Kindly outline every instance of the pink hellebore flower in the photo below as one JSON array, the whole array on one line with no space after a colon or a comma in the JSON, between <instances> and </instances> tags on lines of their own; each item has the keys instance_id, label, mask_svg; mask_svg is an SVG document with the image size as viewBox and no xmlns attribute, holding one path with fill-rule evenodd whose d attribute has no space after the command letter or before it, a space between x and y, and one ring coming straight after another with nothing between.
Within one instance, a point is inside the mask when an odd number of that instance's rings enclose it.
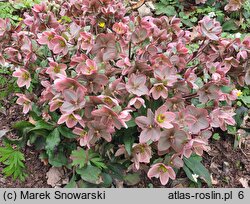
<instances>
[{"instance_id":1,"label":"pink hellebore flower","mask_svg":"<svg viewBox=\"0 0 250 204\"><path fill-rule=\"evenodd\" d=\"M32 109L31 102L24 94L15 94L19 97L16 102L16 103L20 105L23 105L23 113L26 114Z\"/></svg>"},{"instance_id":2,"label":"pink hellebore flower","mask_svg":"<svg viewBox=\"0 0 250 204\"><path fill-rule=\"evenodd\" d=\"M147 95L148 95L148 89L146 85L145 86L146 80L146 76L142 74L139 75L133 74L132 73L128 80L128 83L126 84L126 88L128 92L134 94L138 96Z\"/></svg>"},{"instance_id":3,"label":"pink hellebore flower","mask_svg":"<svg viewBox=\"0 0 250 204\"><path fill-rule=\"evenodd\" d=\"M1 17L0 22L0 38L2 38L5 34L6 32L11 30L11 26L10 19L6 18L8 19L2 19Z\"/></svg>"},{"instance_id":4,"label":"pink hellebore flower","mask_svg":"<svg viewBox=\"0 0 250 204\"><path fill-rule=\"evenodd\" d=\"M50 112L54 112L56 110L61 107L64 102L61 98L55 97L49 102L50 108Z\"/></svg>"},{"instance_id":5,"label":"pink hellebore flower","mask_svg":"<svg viewBox=\"0 0 250 204\"><path fill-rule=\"evenodd\" d=\"M174 128L166 130L162 132L161 133L160 138L158 142L158 150L161 151L165 151L169 149L171 146L176 152L180 152L183 148L188 138L188 136L185 131L177 129L175 126Z\"/></svg>"},{"instance_id":6,"label":"pink hellebore flower","mask_svg":"<svg viewBox=\"0 0 250 204\"><path fill-rule=\"evenodd\" d=\"M108 33L108 34L101 33L96 37L96 41L92 48L91 53L96 54L98 54L97 53L102 55L103 61L107 61L115 59L117 56L118 52L116 44L117 43L115 37L116 36L112 33Z\"/></svg>"},{"instance_id":7,"label":"pink hellebore flower","mask_svg":"<svg viewBox=\"0 0 250 204\"><path fill-rule=\"evenodd\" d=\"M80 70L83 75L92 75L92 74L97 72L98 68L95 62L95 61L88 59L87 58L86 63Z\"/></svg>"},{"instance_id":8,"label":"pink hellebore flower","mask_svg":"<svg viewBox=\"0 0 250 204\"><path fill-rule=\"evenodd\" d=\"M90 122L89 122L87 126L88 126L89 130L88 132L88 136L89 138L93 138L91 142L92 143L96 142L98 139L102 138L106 140L108 142L110 142L112 139L111 132L112 134L114 130L113 129L111 126L108 126L99 121L92 121Z\"/></svg>"},{"instance_id":9,"label":"pink hellebore flower","mask_svg":"<svg viewBox=\"0 0 250 204\"><path fill-rule=\"evenodd\" d=\"M100 95L96 97L101 100L101 103L103 103L109 106L110 107L119 106L119 102L115 99L111 97L103 95Z\"/></svg>"},{"instance_id":10,"label":"pink hellebore flower","mask_svg":"<svg viewBox=\"0 0 250 204\"><path fill-rule=\"evenodd\" d=\"M162 128L169 129L173 127L174 126L170 123L175 120L175 113L171 112L167 112L168 107L164 105L160 107L156 110L155 115L155 122Z\"/></svg>"},{"instance_id":11,"label":"pink hellebore flower","mask_svg":"<svg viewBox=\"0 0 250 204\"><path fill-rule=\"evenodd\" d=\"M14 73L13 71L13 76L18 78L17 81L18 86L21 87L26 86L27 90L30 87L31 79L30 73L26 70L22 68L18 68Z\"/></svg>"},{"instance_id":12,"label":"pink hellebore flower","mask_svg":"<svg viewBox=\"0 0 250 204\"><path fill-rule=\"evenodd\" d=\"M127 29L127 25L121 22L117 23L117 22L112 26L112 30L116 32L117 34L121 35L125 33L126 33Z\"/></svg>"},{"instance_id":13,"label":"pink hellebore flower","mask_svg":"<svg viewBox=\"0 0 250 204\"><path fill-rule=\"evenodd\" d=\"M154 119L154 115L152 111L149 108L147 111L147 117L143 116L140 116L135 119L136 124L142 129L142 132L140 134L140 139L139 137L140 143L145 143L149 141L150 140L154 141L158 141L160 137L161 130L160 129L157 125Z\"/></svg>"},{"instance_id":14,"label":"pink hellebore flower","mask_svg":"<svg viewBox=\"0 0 250 204\"><path fill-rule=\"evenodd\" d=\"M105 117L109 120L111 120L111 121L116 128L119 129L122 127L128 128L127 127L127 126L124 120L120 118L118 114L115 112L109 107L105 105L103 105L100 109L92 111L92 115L94 116Z\"/></svg>"},{"instance_id":15,"label":"pink hellebore flower","mask_svg":"<svg viewBox=\"0 0 250 204\"><path fill-rule=\"evenodd\" d=\"M79 87L76 91L69 89L64 90L63 93L64 98L64 102L61 107L60 109L62 112L66 112L70 113L76 110L82 109L84 106L86 101L85 100L85 96L81 89Z\"/></svg>"},{"instance_id":16,"label":"pink hellebore flower","mask_svg":"<svg viewBox=\"0 0 250 204\"><path fill-rule=\"evenodd\" d=\"M71 78L69 78L65 76L60 74L56 80L54 81L55 87L56 90L59 91L63 91L67 89L72 89L76 91L79 87L81 89L82 93L86 93L87 91L87 89L76 80Z\"/></svg>"},{"instance_id":17,"label":"pink hellebore flower","mask_svg":"<svg viewBox=\"0 0 250 204\"><path fill-rule=\"evenodd\" d=\"M88 146L86 147L90 148L90 144L89 143L93 136L92 136L88 134L87 133L84 129L76 127L75 127L73 131L73 133L79 136L80 147L81 146Z\"/></svg>"},{"instance_id":18,"label":"pink hellebore flower","mask_svg":"<svg viewBox=\"0 0 250 204\"><path fill-rule=\"evenodd\" d=\"M166 185L168 183L169 179L170 178L174 180L176 177L176 175L174 171L171 166L166 166L166 165L162 163L158 163L156 164L155 164L149 169L148 174L147 174L150 179L153 177L158 178L160 178L160 181L162 185Z\"/></svg>"},{"instance_id":19,"label":"pink hellebore flower","mask_svg":"<svg viewBox=\"0 0 250 204\"><path fill-rule=\"evenodd\" d=\"M50 77L54 80L58 74L60 74L66 76L67 76L66 72L65 72L67 68L67 65L65 64L59 64L55 62L51 62L49 63L50 67L48 69L47 67L46 73L50 75Z\"/></svg>"},{"instance_id":20,"label":"pink hellebore flower","mask_svg":"<svg viewBox=\"0 0 250 204\"><path fill-rule=\"evenodd\" d=\"M137 171L140 167L140 163L149 163L152 156L152 154L151 147L146 144L134 144L133 146L132 153L133 157L132 161L134 162L136 170L137 168Z\"/></svg>"},{"instance_id":21,"label":"pink hellebore flower","mask_svg":"<svg viewBox=\"0 0 250 204\"><path fill-rule=\"evenodd\" d=\"M178 77L176 73L176 69L175 68L171 68L166 67L159 69L155 69L154 72L154 77L160 82L164 84L164 86L173 86L175 82L177 82Z\"/></svg>"},{"instance_id":22,"label":"pink hellebore flower","mask_svg":"<svg viewBox=\"0 0 250 204\"><path fill-rule=\"evenodd\" d=\"M80 39L79 39L81 43L81 49L88 51L85 53L88 54L91 50L93 46L94 42L93 38L92 40L92 35L90 33L86 32L81 32L80 35Z\"/></svg>"},{"instance_id":23,"label":"pink hellebore flower","mask_svg":"<svg viewBox=\"0 0 250 204\"><path fill-rule=\"evenodd\" d=\"M62 114L58 121L58 124L61 124L66 123L67 127L70 128L74 127L79 121L82 125L82 118L78 115L73 113L69 113L65 112L67 113Z\"/></svg>"},{"instance_id":24,"label":"pink hellebore flower","mask_svg":"<svg viewBox=\"0 0 250 204\"><path fill-rule=\"evenodd\" d=\"M242 6L244 2L244 0L229 0L228 4L226 5L224 9L227 11L235 11L239 10Z\"/></svg>"},{"instance_id":25,"label":"pink hellebore flower","mask_svg":"<svg viewBox=\"0 0 250 204\"><path fill-rule=\"evenodd\" d=\"M151 89L149 93L152 94L152 95L154 99L155 100L159 99L161 96L164 100L165 99L168 97L168 89L162 84L164 83L156 83L158 84L154 84L154 85Z\"/></svg>"},{"instance_id":26,"label":"pink hellebore flower","mask_svg":"<svg viewBox=\"0 0 250 204\"><path fill-rule=\"evenodd\" d=\"M134 97L136 98L132 98L129 102L128 105L130 106L128 107L133 106L137 109L140 109L142 105L144 108L146 107L144 99L139 97Z\"/></svg>"},{"instance_id":27,"label":"pink hellebore flower","mask_svg":"<svg viewBox=\"0 0 250 204\"><path fill-rule=\"evenodd\" d=\"M194 117L195 119L195 121L193 121L187 124L190 132L194 134L196 134L200 132L200 131L209 127L209 123L208 114L207 110L202 108L197 108L193 106L190 105L186 107L185 111L188 116L189 114L193 116L192 119L192 121Z\"/></svg>"},{"instance_id":28,"label":"pink hellebore flower","mask_svg":"<svg viewBox=\"0 0 250 204\"><path fill-rule=\"evenodd\" d=\"M236 114L232 112L231 109L225 109L225 110L217 108L218 109L213 110L210 115L211 117L211 126L214 127L220 127L224 132L226 129L226 124L231 125L235 125L236 123L233 117Z\"/></svg>"},{"instance_id":29,"label":"pink hellebore flower","mask_svg":"<svg viewBox=\"0 0 250 204\"><path fill-rule=\"evenodd\" d=\"M52 44L52 40L55 36L57 34L53 31L45 31L41 34L43 35L38 39L38 43L42 45L47 45L50 50L52 50L54 46L53 42Z\"/></svg>"},{"instance_id":30,"label":"pink hellebore flower","mask_svg":"<svg viewBox=\"0 0 250 204\"><path fill-rule=\"evenodd\" d=\"M52 49L54 54L56 54L63 53L61 54L66 55L68 53L68 49L66 40L63 37L59 36L55 36L51 41L51 42L53 45L53 49Z\"/></svg>"},{"instance_id":31,"label":"pink hellebore flower","mask_svg":"<svg viewBox=\"0 0 250 204\"><path fill-rule=\"evenodd\" d=\"M204 36L212 40L218 41L219 39L219 37L217 37L221 34L222 30L222 27L221 27L219 22L214 19L209 18L211 17L206 16L201 20L199 22L199 32Z\"/></svg>"},{"instance_id":32,"label":"pink hellebore flower","mask_svg":"<svg viewBox=\"0 0 250 204\"><path fill-rule=\"evenodd\" d=\"M203 152L204 151L208 151L209 147L208 147L206 142L200 139L191 139L184 147L182 152L182 156L183 155L187 158L189 158L191 156L192 152L195 152L197 155L202 156Z\"/></svg>"}]
</instances>

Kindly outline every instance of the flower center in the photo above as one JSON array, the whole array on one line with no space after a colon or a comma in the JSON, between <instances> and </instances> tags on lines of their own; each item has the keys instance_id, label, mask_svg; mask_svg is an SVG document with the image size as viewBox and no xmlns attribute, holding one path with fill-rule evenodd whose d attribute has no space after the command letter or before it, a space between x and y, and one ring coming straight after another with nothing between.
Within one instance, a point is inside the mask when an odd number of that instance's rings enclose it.
<instances>
[{"instance_id":1,"label":"flower center","mask_svg":"<svg viewBox=\"0 0 250 204\"><path fill-rule=\"evenodd\" d=\"M59 73L60 71L60 67L59 66L55 66L54 69L54 70L55 73Z\"/></svg>"},{"instance_id":2,"label":"flower center","mask_svg":"<svg viewBox=\"0 0 250 204\"><path fill-rule=\"evenodd\" d=\"M106 97L104 98L104 102L108 104L112 104L112 100L110 98Z\"/></svg>"},{"instance_id":3,"label":"flower center","mask_svg":"<svg viewBox=\"0 0 250 204\"><path fill-rule=\"evenodd\" d=\"M105 22L101 22L97 25L99 25L99 27L104 28L105 26Z\"/></svg>"},{"instance_id":4,"label":"flower center","mask_svg":"<svg viewBox=\"0 0 250 204\"><path fill-rule=\"evenodd\" d=\"M25 72L22 74L22 78L25 80L29 80L30 76L29 73Z\"/></svg>"},{"instance_id":5,"label":"flower center","mask_svg":"<svg viewBox=\"0 0 250 204\"><path fill-rule=\"evenodd\" d=\"M60 40L59 43L61 47L66 47L66 43L62 40Z\"/></svg>"},{"instance_id":6,"label":"flower center","mask_svg":"<svg viewBox=\"0 0 250 204\"><path fill-rule=\"evenodd\" d=\"M77 119L73 116L75 115L70 114L72 115L69 115L69 119L71 120L75 120Z\"/></svg>"},{"instance_id":7,"label":"flower center","mask_svg":"<svg viewBox=\"0 0 250 204\"><path fill-rule=\"evenodd\" d=\"M159 114L157 117L157 122L162 123L164 122L166 118L164 114Z\"/></svg>"},{"instance_id":8,"label":"flower center","mask_svg":"<svg viewBox=\"0 0 250 204\"><path fill-rule=\"evenodd\" d=\"M52 35L51 33L48 37L48 41L51 41L54 37L53 33Z\"/></svg>"},{"instance_id":9,"label":"flower center","mask_svg":"<svg viewBox=\"0 0 250 204\"><path fill-rule=\"evenodd\" d=\"M160 165L158 169L160 171L158 172L166 173L167 172L167 168L163 165Z\"/></svg>"},{"instance_id":10,"label":"flower center","mask_svg":"<svg viewBox=\"0 0 250 204\"><path fill-rule=\"evenodd\" d=\"M162 85L158 85L157 87L156 85L156 91L159 92L163 90L163 86Z\"/></svg>"}]
</instances>

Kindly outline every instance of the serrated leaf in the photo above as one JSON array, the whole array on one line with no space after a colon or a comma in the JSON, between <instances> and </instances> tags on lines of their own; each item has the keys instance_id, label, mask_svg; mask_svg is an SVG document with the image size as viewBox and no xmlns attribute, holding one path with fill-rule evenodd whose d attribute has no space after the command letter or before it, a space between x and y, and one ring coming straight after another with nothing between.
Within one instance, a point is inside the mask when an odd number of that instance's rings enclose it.
<instances>
[{"instance_id":1,"label":"serrated leaf","mask_svg":"<svg viewBox=\"0 0 250 204\"><path fill-rule=\"evenodd\" d=\"M111 186L112 182L113 181L111 176L110 175L106 173L102 173L101 175L103 180L103 184L102 185L107 188Z\"/></svg>"},{"instance_id":2,"label":"serrated leaf","mask_svg":"<svg viewBox=\"0 0 250 204\"><path fill-rule=\"evenodd\" d=\"M222 92L225 93L230 93L232 90L232 88L228 86L222 86L221 89Z\"/></svg>"},{"instance_id":3,"label":"serrated leaf","mask_svg":"<svg viewBox=\"0 0 250 204\"><path fill-rule=\"evenodd\" d=\"M220 139L220 135L217 133L215 133L212 138L215 140L219 140Z\"/></svg>"},{"instance_id":4,"label":"serrated leaf","mask_svg":"<svg viewBox=\"0 0 250 204\"><path fill-rule=\"evenodd\" d=\"M126 123L128 127L128 128L136 126L135 120L133 119L129 120L131 121L126 122Z\"/></svg>"},{"instance_id":5,"label":"serrated leaf","mask_svg":"<svg viewBox=\"0 0 250 204\"><path fill-rule=\"evenodd\" d=\"M234 21L235 20L231 20L231 19L227 21L222 25L223 32L224 31L233 31L238 30L238 27Z\"/></svg>"},{"instance_id":6,"label":"serrated leaf","mask_svg":"<svg viewBox=\"0 0 250 204\"><path fill-rule=\"evenodd\" d=\"M98 184L100 183L100 178L101 170L99 168L89 165L83 168L77 168L76 171L81 177L83 180L89 182L89 183Z\"/></svg>"},{"instance_id":7,"label":"serrated leaf","mask_svg":"<svg viewBox=\"0 0 250 204\"><path fill-rule=\"evenodd\" d=\"M94 165L99 168L102 169L100 168L104 169L107 169L107 167L103 161L103 159L99 157L97 157L90 160L90 162L94 164L92 165Z\"/></svg>"},{"instance_id":8,"label":"serrated leaf","mask_svg":"<svg viewBox=\"0 0 250 204\"><path fill-rule=\"evenodd\" d=\"M140 181L140 174L136 173L132 173L134 174L128 174L125 176L124 177L124 181L125 181L127 185L131 185L132 186L138 184Z\"/></svg>"},{"instance_id":9,"label":"serrated leaf","mask_svg":"<svg viewBox=\"0 0 250 204\"><path fill-rule=\"evenodd\" d=\"M58 144L60 143L60 134L57 128L55 128L46 138L46 147L45 145L46 150L51 151L53 151Z\"/></svg>"},{"instance_id":10,"label":"serrated leaf","mask_svg":"<svg viewBox=\"0 0 250 204\"><path fill-rule=\"evenodd\" d=\"M76 177L77 176L73 175L69 183L65 186L63 187L66 188L77 188Z\"/></svg>"},{"instance_id":11,"label":"serrated leaf","mask_svg":"<svg viewBox=\"0 0 250 204\"><path fill-rule=\"evenodd\" d=\"M29 130L28 132L30 132L36 130L43 130L41 129L49 130L53 130L54 128L54 126L50 124L49 124L46 122L42 120L40 120L36 122L35 127Z\"/></svg>"},{"instance_id":12,"label":"serrated leaf","mask_svg":"<svg viewBox=\"0 0 250 204\"><path fill-rule=\"evenodd\" d=\"M18 150L17 149L13 149L10 145L5 146L7 147L1 147L0 150L0 162L2 162L7 167L3 168L2 172L6 177L11 176L13 177L13 180L16 180L17 178L22 181L26 179L24 178L27 176L24 172L24 170L25 166L23 162L25 159L24 154Z\"/></svg>"},{"instance_id":13,"label":"serrated leaf","mask_svg":"<svg viewBox=\"0 0 250 204\"><path fill-rule=\"evenodd\" d=\"M70 129L65 126L59 126L58 129L61 135L67 138L72 139L77 137L78 136L74 134L71 129Z\"/></svg>"},{"instance_id":14,"label":"serrated leaf","mask_svg":"<svg viewBox=\"0 0 250 204\"><path fill-rule=\"evenodd\" d=\"M85 166L87 162L87 159L85 150L84 150L81 148L80 148L77 150L72 151L70 158L72 159L72 165L75 166L79 166L79 168L81 168Z\"/></svg>"},{"instance_id":15,"label":"serrated leaf","mask_svg":"<svg viewBox=\"0 0 250 204\"><path fill-rule=\"evenodd\" d=\"M61 151L56 153L52 152L48 153L49 158L48 160L51 165L55 167L61 167L65 165L67 165L68 161L67 157L66 157L64 152Z\"/></svg>"},{"instance_id":16,"label":"serrated leaf","mask_svg":"<svg viewBox=\"0 0 250 204\"><path fill-rule=\"evenodd\" d=\"M21 130L28 127L34 127L34 125L27 121L21 121L16 123L12 126L14 129Z\"/></svg>"}]
</instances>

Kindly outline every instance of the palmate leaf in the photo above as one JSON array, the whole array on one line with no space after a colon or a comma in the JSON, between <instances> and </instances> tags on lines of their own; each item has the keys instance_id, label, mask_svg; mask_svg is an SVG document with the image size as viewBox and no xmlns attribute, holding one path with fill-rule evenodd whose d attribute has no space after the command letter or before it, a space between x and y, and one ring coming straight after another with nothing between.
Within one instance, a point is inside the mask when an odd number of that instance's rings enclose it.
<instances>
[{"instance_id":1,"label":"palmate leaf","mask_svg":"<svg viewBox=\"0 0 250 204\"><path fill-rule=\"evenodd\" d=\"M100 183L101 170L98 168L91 165L89 165L83 168L77 168L76 171L81 177L83 180L89 182L89 183L98 184Z\"/></svg>"},{"instance_id":2,"label":"palmate leaf","mask_svg":"<svg viewBox=\"0 0 250 204\"><path fill-rule=\"evenodd\" d=\"M60 134L57 128L55 128L46 138L46 150L51 151L53 151L56 146L60 143Z\"/></svg>"},{"instance_id":3,"label":"palmate leaf","mask_svg":"<svg viewBox=\"0 0 250 204\"><path fill-rule=\"evenodd\" d=\"M90 160L90 162L94 164L92 165L94 165L100 169L102 168L103 169L107 169L107 167L103 161L103 159L99 157L96 157Z\"/></svg>"},{"instance_id":4,"label":"palmate leaf","mask_svg":"<svg viewBox=\"0 0 250 204\"><path fill-rule=\"evenodd\" d=\"M80 148L79 149L72 151L70 158L72 159L72 165L75 166L79 166L79 168L81 168L85 166L87 162L86 153L84 149Z\"/></svg>"},{"instance_id":5,"label":"palmate leaf","mask_svg":"<svg viewBox=\"0 0 250 204\"><path fill-rule=\"evenodd\" d=\"M7 166L2 170L3 174L7 177L9 176L13 176L13 179L16 180L17 178L22 181L24 181L26 176L27 176L24 172L25 165L24 165L23 161L25 161L25 158L23 153L18 150L14 149L9 145L6 145L6 147L0 147L0 162Z\"/></svg>"}]
</instances>

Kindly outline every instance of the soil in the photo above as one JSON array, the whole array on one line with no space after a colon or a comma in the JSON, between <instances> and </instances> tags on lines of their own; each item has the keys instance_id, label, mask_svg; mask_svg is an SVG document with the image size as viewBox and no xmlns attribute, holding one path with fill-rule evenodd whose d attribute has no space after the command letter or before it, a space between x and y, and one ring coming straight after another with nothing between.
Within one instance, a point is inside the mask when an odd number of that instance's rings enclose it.
<instances>
[{"instance_id":1,"label":"soil","mask_svg":"<svg viewBox=\"0 0 250 204\"><path fill-rule=\"evenodd\" d=\"M250 137L245 138L240 149L238 146L235 150L233 146L234 140L233 136L229 135L226 138L219 141L212 141L211 146L211 151L204 155L203 160L205 165L209 170L212 173L213 187L228 188L239 188L244 186L250 186ZM245 180L245 184L241 183L241 182Z\"/></svg>"},{"instance_id":2,"label":"soil","mask_svg":"<svg viewBox=\"0 0 250 204\"><path fill-rule=\"evenodd\" d=\"M28 176L24 182L21 182L17 180L15 182L11 177L5 178L1 172L4 167L0 162L0 188L36 188L46 188L51 187L47 183L46 174L49 169L49 166L44 166L44 164L40 161L39 157L39 153L35 151L30 147L26 147L23 151L25 155L25 159L26 172ZM8 100L4 101L0 101L6 109L0 113L0 130L5 129L10 129L11 131L7 133L7 137L13 138L17 138L17 133L13 130L11 130L11 127L15 122L28 119L22 113L22 109L20 106L11 104L9 102L13 95L8 97ZM0 139L0 146L2 146L2 142Z\"/></svg>"}]
</instances>

